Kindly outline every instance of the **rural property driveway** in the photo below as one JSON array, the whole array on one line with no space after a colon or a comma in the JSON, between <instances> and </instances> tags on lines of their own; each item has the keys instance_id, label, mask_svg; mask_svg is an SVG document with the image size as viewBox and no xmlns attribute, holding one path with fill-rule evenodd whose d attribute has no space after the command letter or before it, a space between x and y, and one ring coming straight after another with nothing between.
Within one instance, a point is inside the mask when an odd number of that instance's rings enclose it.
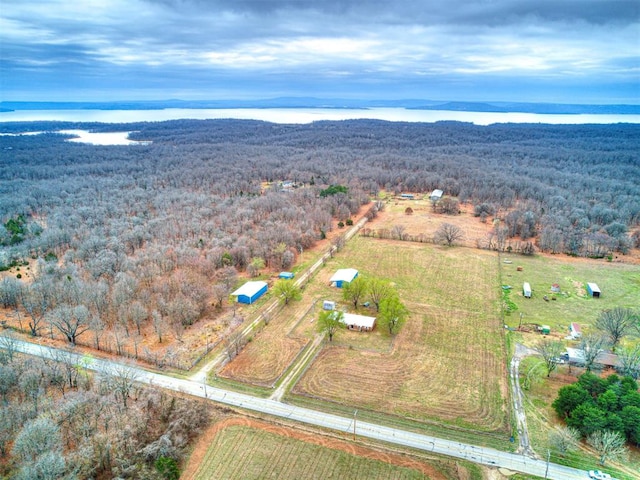
<instances>
[{"instance_id":1,"label":"rural property driveway","mask_svg":"<svg viewBox=\"0 0 640 480\"><path fill-rule=\"evenodd\" d=\"M535 457L535 453L532 449L530 445L526 420L526 415L523 403L523 396L519 379L519 366L520 362L525 356L538 354L533 350L529 349L523 345L517 343L514 355L511 360L510 371L513 401L519 441L520 443L518 451L531 457Z\"/></svg>"},{"instance_id":2,"label":"rural property driveway","mask_svg":"<svg viewBox=\"0 0 640 480\"><path fill-rule=\"evenodd\" d=\"M215 370L222 367L228 359L228 354L224 348L217 356L205 364L194 373L190 378L195 381L200 382L204 382L211 371ZM280 303L280 298L275 298L270 304L263 308L253 321L240 331L240 338L245 339L253 332L257 325L272 313L276 311ZM327 259L331 257L337 250L336 245L331 245L328 251L323 254L316 262L305 271L298 275L294 283L297 287L302 286L316 271L323 266ZM349 229L344 235L345 242L351 239L367 222L367 218L363 216L360 220Z\"/></svg>"},{"instance_id":3,"label":"rural property driveway","mask_svg":"<svg viewBox=\"0 0 640 480\"><path fill-rule=\"evenodd\" d=\"M337 431L368 438L462 459L489 466L508 468L514 471L550 479L565 480L584 480L588 478L587 472L531 458L525 455L504 452L489 448L476 446L379 425L358 420L356 426L353 419L290 405L274 400L255 397L208 386L204 383L180 379L134 367L129 367L136 375L135 381L158 387L180 392L236 407L242 408ZM22 341L15 340L14 344L17 351L40 357L59 358L63 351ZM123 363L93 358L89 361L83 357L85 367L96 372L107 372L117 374L118 368L121 372ZM80 359L80 355L68 354L75 359Z\"/></svg>"}]
</instances>

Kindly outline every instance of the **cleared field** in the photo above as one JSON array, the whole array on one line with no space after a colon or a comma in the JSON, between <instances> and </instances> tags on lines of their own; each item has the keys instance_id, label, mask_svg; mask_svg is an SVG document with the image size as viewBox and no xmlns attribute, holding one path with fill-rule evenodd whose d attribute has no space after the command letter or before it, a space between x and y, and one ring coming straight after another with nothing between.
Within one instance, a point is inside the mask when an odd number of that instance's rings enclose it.
<instances>
[{"instance_id":1,"label":"cleared field","mask_svg":"<svg viewBox=\"0 0 640 480\"><path fill-rule=\"evenodd\" d=\"M194 480L229 479L252 479L275 478L283 480L290 479L324 479L331 478L368 479L425 479L442 480L453 477L444 474L432 465L395 454L384 453L338 440L325 438L259 422L238 420L225 423L218 429L194 472L187 469L182 478Z\"/></svg>"},{"instance_id":2,"label":"cleared field","mask_svg":"<svg viewBox=\"0 0 640 480\"><path fill-rule=\"evenodd\" d=\"M286 335L287 329L291 328L290 324L295 317L290 310L286 309L272 320L248 343L234 360L226 365L219 373L220 376L251 384L268 387L272 386L309 341L304 338L294 338Z\"/></svg>"},{"instance_id":3,"label":"cleared field","mask_svg":"<svg viewBox=\"0 0 640 480\"><path fill-rule=\"evenodd\" d=\"M498 257L495 253L463 248L447 248L424 244L379 240L359 237L353 239L339 256L329 261L317 281L325 280L337 268L350 267L357 268L363 276L383 278L394 282L411 315L402 331L393 341L377 328L372 337L362 333L338 332L339 342L327 345L295 387L292 393L419 420L444 421L461 427L488 432L508 432L507 386L502 322L499 312L499 274ZM383 338L388 348L381 348Z\"/></svg>"},{"instance_id":4,"label":"cleared field","mask_svg":"<svg viewBox=\"0 0 640 480\"><path fill-rule=\"evenodd\" d=\"M466 246L475 247L478 240L485 238L492 228L492 222L482 223L479 218L473 216L473 206L469 204L460 205L460 215L435 214L433 210L431 201L423 196L417 195L415 200L411 200L389 197L385 204L384 210L380 212L375 221L365 226L374 230L391 229L396 226L404 227L406 233L415 237L423 235L430 240L443 223L448 223L458 226L464 234L464 238L459 243ZM405 212L408 207L414 212L408 216Z\"/></svg>"},{"instance_id":5,"label":"cleared field","mask_svg":"<svg viewBox=\"0 0 640 480\"><path fill-rule=\"evenodd\" d=\"M610 262L603 260L578 259L562 256L540 256L528 257L503 255L502 259L509 259L512 263L501 263L502 282L513 287L510 298L519 308L505 319L510 327L518 327L521 312L524 324L529 323L550 325L553 335L564 337L568 332L568 327L571 322L578 322L583 328L583 333L587 333L602 310L620 306L636 308L640 305L640 266ZM597 283L602 292L601 298L592 298L587 295L584 285L588 282ZM523 298L522 292L523 281L530 283L532 290L532 299ZM561 289L561 294L551 294L550 289L553 283L558 283ZM522 271L517 271L518 266L522 266ZM549 301L543 299L547 294ZM550 299L555 296L555 300Z\"/></svg>"}]
</instances>

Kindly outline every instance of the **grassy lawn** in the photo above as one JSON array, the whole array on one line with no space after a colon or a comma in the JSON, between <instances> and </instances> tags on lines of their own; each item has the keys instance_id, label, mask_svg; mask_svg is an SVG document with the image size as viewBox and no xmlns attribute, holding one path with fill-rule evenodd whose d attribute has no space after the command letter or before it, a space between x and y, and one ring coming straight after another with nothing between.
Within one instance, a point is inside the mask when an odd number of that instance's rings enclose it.
<instances>
[{"instance_id":1,"label":"grassy lawn","mask_svg":"<svg viewBox=\"0 0 640 480\"><path fill-rule=\"evenodd\" d=\"M317 279L330 294L328 279L337 268L356 267L362 276L382 278L393 282L411 314L402 332L393 339L377 328L374 334L340 331L332 344L328 343L294 389L294 393L339 404L367 409L420 421L437 421L470 431L492 432L508 439L508 401L502 321L499 313L498 258L495 253L463 248L447 248L424 244L379 240L359 237L354 239L318 274ZM334 298L341 293L333 289Z\"/></svg>"},{"instance_id":2,"label":"grassy lawn","mask_svg":"<svg viewBox=\"0 0 640 480\"><path fill-rule=\"evenodd\" d=\"M510 298L519 308L505 319L510 327L518 327L521 312L523 316L523 324L530 323L550 326L553 334L563 337L568 333L568 327L571 322L578 322L582 327L583 334L592 331L592 326L601 311L618 306L637 308L640 304L640 266L610 262L603 260L575 259L564 257L536 256L530 257L502 255L502 259L509 259L512 263L500 263L502 282L513 287ZM588 282L597 283L602 293L601 298L590 298L583 287ZM522 294L522 286L524 282L530 283L533 294L531 299L524 298ZM550 286L554 283L559 283L562 292L555 295L556 300L551 300ZM549 296L549 302L543 299L544 295ZM517 266L521 266L523 270L517 272Z\"/></svg>"},{"instance_id":3,"label":"grassy lawn","mask_svg":"<svg viewBox=\"0 0 640 480\"><path fill-rule=\"evenodd\" d=\"M280 480L293 479L326 479L330 478L369 479L422 479L433 478L418 470L361 456L325 446L307 442L272 432L240 425L234 425L223 429L216 435L195 475L193 480L226 479L224 478L251 479L276 478Z\"/></svg>"}]
</instances>

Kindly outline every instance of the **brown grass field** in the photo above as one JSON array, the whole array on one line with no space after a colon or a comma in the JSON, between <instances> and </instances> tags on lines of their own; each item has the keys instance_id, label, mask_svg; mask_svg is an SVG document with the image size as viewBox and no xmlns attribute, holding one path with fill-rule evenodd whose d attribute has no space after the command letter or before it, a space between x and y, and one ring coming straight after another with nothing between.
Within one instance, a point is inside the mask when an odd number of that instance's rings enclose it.
<instances>
[{"instance_id":1,"label":"brown grass field","mask_svg":"<svg viewBox=\"0 0 640 480\"><path fill-rule=\"evenodd\" d=\"M280 479L326 479L330 478L369 479L428 479L437 480L469 478L468 471L453 460L423 461L397 454L378 450L337 439L245 418L236 417L218 423L202 436L181 478L185 480L202 480L236 478L241 479L275 478Z\"/></svg>"},{"instance_id":2,"label":"brown grass field","mask_svg":"<svg viewBox=\"0 0 640 480\"><path fill-rule=\"evenodd\" d=\"M484 239L493 227L491 220L483 224L478 218L473 216L473 204L460 204L461 215L446 215L433 213L431 202L424 199L408 200L395 197L386 198L384 209L373 223L365 225L367 228L391 230L396 225L404 227L407 234L414 236L422 234L431 239L442 223L448 223L458 226L464 233L464 238L458 243L465 246L475 247L479 239ZM414 211L411 215L404 214L408 206Z\"/></svg>"},{"instance_id":3,"label":"brown grass field","mask_svg":"<svg viewBox=\"0 0 640 480\"><path fill-rule=\"evenodd\" d=\"M392 341L379 329L373 334L339 331L337 341L326 346L295 388L293 393L421 420L443 420L460 426L487 431L508 431L507 387L504 344L498 294L498 261L495 253L463 248L450 249L429 245L357 237L316 277L320 281L326 280L336 268L356 267L363 276L384 278L394 282L411 315L404 328L387 349L379 350L380 340Z\"/></svg>"},{"instance_id":4,"label":"brown grass field","mask_svg":"<svg viewBox=\"0 0 640 480\"><path fill-rule=\"evenodd\" d=\"M290 310L286 310L278 315L272 320L248 343L234 360L226 365L218 374L219 376L251 384L268 387L272 387L289 365L293 362L297 355L309 341L303 338L295 338L285 334L290 325L291 321L295 319Z\"/></svg>"}]
</instances>

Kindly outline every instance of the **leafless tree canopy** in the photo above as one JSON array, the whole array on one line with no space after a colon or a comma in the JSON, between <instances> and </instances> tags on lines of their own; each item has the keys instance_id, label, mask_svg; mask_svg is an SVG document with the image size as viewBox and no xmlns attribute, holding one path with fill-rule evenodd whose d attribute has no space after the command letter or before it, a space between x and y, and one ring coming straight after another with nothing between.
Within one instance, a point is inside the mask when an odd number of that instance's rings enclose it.
<instances>
[{"instance_id":1,"label":"leafless tree canopy","mask_svg":"<svg viewBox=\"0 0 640 480\"><path fill-rule=\"evenodd\" d=\"M602 331L607 333L610 339L611 345L615 348L623 337L632 332L635 326L636 318L636 314L632 309L623 307L616 307L609 310L605 310L601 312L596 321L595 326Z\"/></svg>"},{"instance_id":2,"label":"leafless tree canopy","mask_svg":"<svg viewBox=\"0 0 640 480\"><path fill-rule=\"evenodd\" d=\"M461 228L455 225L448 223L443 223L436 232L434 236L434 243L442 243L448 246L452 246L464 238L464 234Z\"/></svg>"}]
</instances>

